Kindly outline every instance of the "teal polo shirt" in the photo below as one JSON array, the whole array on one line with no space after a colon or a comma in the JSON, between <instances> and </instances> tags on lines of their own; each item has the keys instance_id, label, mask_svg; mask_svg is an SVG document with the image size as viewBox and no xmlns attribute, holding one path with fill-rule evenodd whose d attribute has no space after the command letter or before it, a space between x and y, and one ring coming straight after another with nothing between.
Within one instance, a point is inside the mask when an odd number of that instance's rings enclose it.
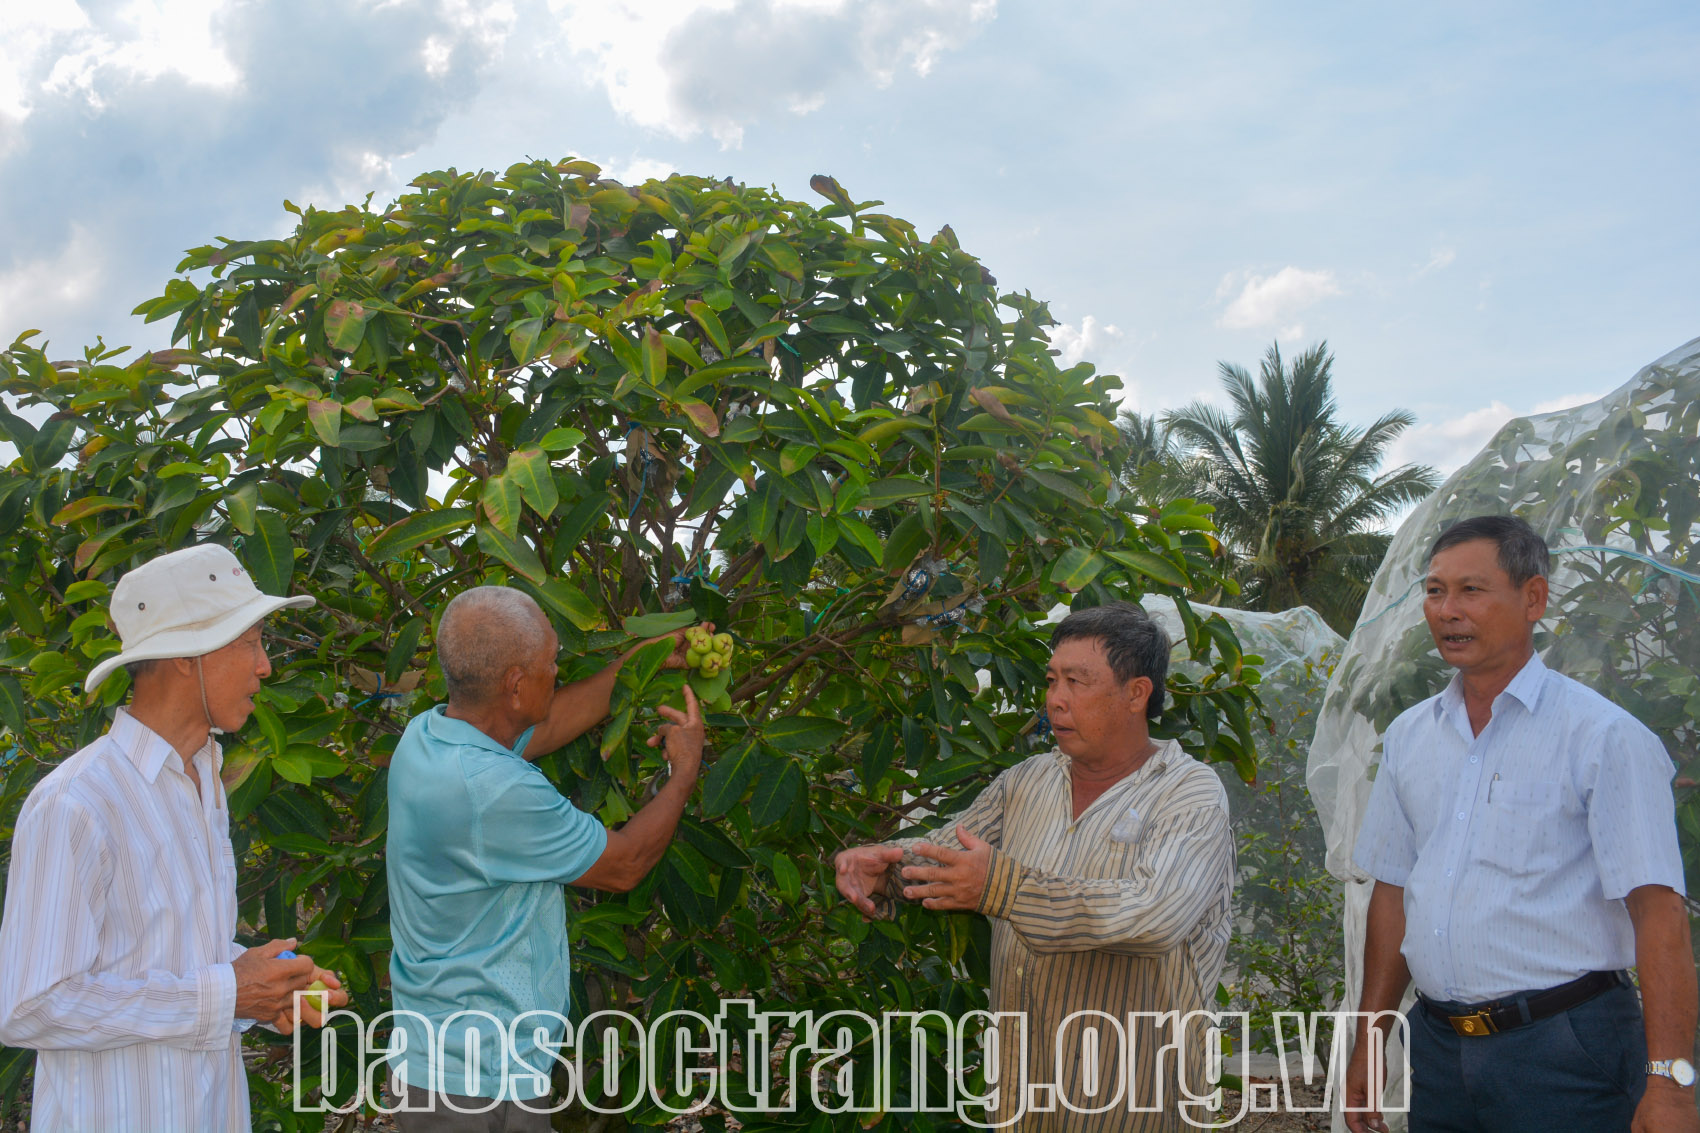
<instances>
[{"instance_id":1,"label":"teal polo shirt","mask_svg":"<svg viewBox=\"0 0 1700 1133\"><path fill-rule=\"evenodd\" d=\"M448 718L439 704L411 720L389 764L386 867L393 946L390 967L394 1009L430 1020L432 1037L419 1019L398 1013L394 1027L406 1034L407 1050L392 1061L392 1071L412 1086L432 1088L428 1038L441 1046L440 1085L446 1092L484 1097L533 1098L547 1094L549 1085L517 1060L547 1072L555 1063L540 1052L531 1032L541 1025L553 1043L562 1039L561 1023L535 1017L522 1024L511 1054L508 1089L503 1094L502 1041L491 1020L456 1013L484 1011L508 1031L513 1020L529 1011L568 1012L569 958L563 885L581 876L603 854L608 833L596 818L577 809L522 754L532 734L527 730L510 750L464 721ZM469 1046L478 1045L479 1081L465 1081Z\"/></svg>"}]
</instances>

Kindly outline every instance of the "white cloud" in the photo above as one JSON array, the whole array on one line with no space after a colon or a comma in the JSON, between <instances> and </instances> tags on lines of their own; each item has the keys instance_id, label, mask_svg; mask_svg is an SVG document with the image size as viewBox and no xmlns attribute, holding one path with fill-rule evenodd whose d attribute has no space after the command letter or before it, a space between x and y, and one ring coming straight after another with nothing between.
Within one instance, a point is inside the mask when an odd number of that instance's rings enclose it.
<instances>
[{"instance_id":1,"label":"white cloud","mask_svg":"<svg viewBox=\"0 0 1700 1133\"><path fill-rule=\"evenodd\" d=\"M1418 277L1437 271L1443 270L1452 264L1456 259L1457 254L1455 249L1450 247L1441 247L1434 250L1428 262L1416 273Z\"/></svg>"},{"instance_id":2,"label":"white cloud","mask_svg":"<svg viewBox=\"0 0 1700 1133\"><path fill-rule=\"evenodd\" d=\"M1389 468L1408 463L1429 464L1445 476L1465 464L1484 448L1501 427L1515 417L1547 413L1582 405L1598 400L1599 394L1579 393L1544 400L1525 412L1515 411L1504 402L1496 399L1486 406L1444 421L1420 421L1400 436L1390 447L1386 464Z\"/></svg>"},{"instance_id":3,"label":"white cloud","mask_svg":"<svg viewBox=\"0 0 1700 1133\"><path fill-rule=\"evenodd\" d=\"M98 293L107 271L106 249L84 224L74 224L64 245L50 254L14 265L10 270L0 272L0 312L4 312L6 324L0 331L6 341L30 328L50 330L76 311ZM74 356L81 344L50 339L59 349L57 356Z\"/></svg>"},{"instance_id":4,"label":"white cloud","mask_svg":"<svg viewBox=\"0 0 1700 1133\"><path fill-rule=\"evenodd\" d=\"M1111 347L1125 339L1125 333L1114 324L1100 324L1094 315L1085 315L1078 328L1065 322L1049 329L1051 345L1060 351L1058 365L1065 368L1085 360L1101 366L1103 356Z\"/></svg>"},{"instance_id":5,"label":"white cloud","mask_svg":"<svg viewBox=\"0 0 1700 1133\"><path fill-rule=\"evenodd\" d=\"M1272 275L1260 276L1249 271L1228 273L1222 280L1217 291L1217 299L1232 297L1216 324L1226 329L1263 330L1280 327L1280 338L1295 339L1303 336L1303 326L1292 321L1298 314L1322 300L1343 294L1331 270L1307 270L1288 265Z\"/></svg>"},{"instance_id":6,"label":"white cloud","mask_svg":"<svg viewBox=\"0 0 1700 1133\"><path fill-rule=\"evenodd\" d=\"M127 81L147 81L171 74L199 87L229 88L239 80L239 73L220 41L217 26L227 5L226 0L134 0L102 12L98 24L76 3L55 3L21 17L24 52L14 65L21 80L23 106L30 106L30 84L47 94L76 92L97 108L104 105L103 88ZM45 77L31 74L50 60Z\"/></svg>"},{"instance_id":7,"label":"white cloud","mask_svg":"<svg viewBox=\"0 0 1700 1133\"><path fill-rule=\"evenodd\" d=\"M585 158L601 167L602 176L630 185L639 185L652 178L665 178L676 171L676 166L663 159L647 158L634 154L626 158L601 159L594 157Z\"/></svg>"},{"instance_id":8,"label":"white cloud","mask_svg":"<svg viewBox=\"0 0 1700 1133\"><path fill-rule=\"evenodd\" d=\"M110 3L0 0L0 245L0 338L38 325L69 355L98 333L139 346L162 346L170 323L143 328L122 314L158 290L185 247L223 235L238 238L273 235L294 223L278 206L283 198L338 206L376 189L383 198L400 186L394 167L433 138L442 122L466 104L498 65L519 21L513 3L439 0L313 6L221 0L116 0ZM540 2L528 23L548 23Z\"/></svg>"},{"instance_id":9,"label":"white cloud","mask_svg":"<svg viewBox=\"0 0 1700 1133\"><path fill-rule=\"evenodd\" d=\"M1597 393L1583 393L1571 395L1563 395L1537 403L1532 410L1532 414L1541 414L1563 410L1599 400L1604 395Z\"/></svg>"},{"instance_id":10,"label":"white cloud","mask_svg":"<svg viewBox=\"0 0 1700 1133\"><path fill-rule=\"evenodd\" d=\"M887 87L904 71L925 77L943 54L959 46L996 13L996 0L746 0L548 0L565 27L573 52L589 57L591 78L604 88L617 114L640 125L688 139L705 131L727 148L740 146L746 125L774 111L802 115L818 111L837 87L865 83Z\"/></svg>"}]
</instances>

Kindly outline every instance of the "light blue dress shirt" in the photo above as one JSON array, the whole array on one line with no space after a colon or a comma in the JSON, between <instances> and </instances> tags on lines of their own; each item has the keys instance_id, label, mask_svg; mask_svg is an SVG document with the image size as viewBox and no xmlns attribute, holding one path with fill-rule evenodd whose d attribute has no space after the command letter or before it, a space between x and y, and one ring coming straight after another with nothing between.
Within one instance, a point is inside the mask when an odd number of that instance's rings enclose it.
<instances>
[{"instance_id":1,"label":"light blue dress shirt","mask_svg":"<svg viewBox=\"0 0 1700 1133\"><path fill-rule=\"evenodd\" d=\"M1417 989L1433 999L1474 1003L1565 983L1589 971L1628 968L1635 963L1633 926L1622 898L1638 885L1661 884L1685 892L1670 783L1675 768L1656 736L1624 710L1583 685L1547 668L1537 654L1492 705L1492 718L1478 737L1472 733L1458 675L1443 692L1402 713L1389 727L1353 860L1378 881L1403 887L1406 931L1402 949Z\"/></svg>"},{"instance_id":2,"label":"light blue dress shirt","mask_svg":"<svg viewBox=\"0 0 1700 1133\"><path fill-rule=\"evenodd\" d=\"M395 1011L413 1011L430 1020L444 1051L438 1083L430 1079L425 1029L417 1020L398 1014L395 1027L406 1032L407 1051L391 1067L407 1084L480 1097L534 1098L548 1093L548 1082L534 1078L516 1059L547 1072L554 1064L533 1042L529 1020L513 1051L508 1092L502 1095L501 1046L492 1026L467 1017L444 1029L458 1011L486 1011L505 1027L524 1013L537 1010L567 1014L569 998L569 959L563 885L582 875L602 854L608 835L598 820L572 806L522 754L532 732L522 734L511 751L464 721L446 717L440 704L411 720L389 766L386 864L393 945L390 968ZM477 1026L481 1079L472 1089L464 1079L469 1045L466 1026ZM561 1040L562 1026L538 1018L553 1043Z\"/></svg>"}]
</instances>

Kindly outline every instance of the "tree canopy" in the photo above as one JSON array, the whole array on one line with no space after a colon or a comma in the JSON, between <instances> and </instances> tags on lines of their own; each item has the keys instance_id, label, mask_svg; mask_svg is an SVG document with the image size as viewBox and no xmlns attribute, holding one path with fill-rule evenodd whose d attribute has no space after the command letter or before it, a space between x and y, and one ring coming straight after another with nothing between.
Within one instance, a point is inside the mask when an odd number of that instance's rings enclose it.
<instances>
[{"instance_id":1,"label":"tree canopy","mask_svg":"<svg viewBox=\"0 0 1700 1133\"><path fill-rule=\"evenodd\" d=\"M274 621L274 674L225 758L246 928L264 936L300 936L303 950L340 971L368 1019L384 1008L388 930L383 869L386 765L404 723L444 691L431 651L435 612L463 586L507 582L537 597L567 646L563 677L587 676L635 638L707 618L737 637L733 670L696 686L708 702L712 757L699 798L660 867L632 894L574 897L574 1005L706 1010L723 996L816 1007L964 1009L984 1001L984 923L908 907L893 924L868 925L832 891L832 852L962 808L995 773L1039 749L1048 610L1161 591L1175 597L1202 677L1175 677L1158 732L1251 775L1256 672L1223 619L1193 616L1185 595L1212 585L1210 506L1184 499L1147 509L1117 484L1127 450L1113 422L1118 378L1055 362L1044 303L998 285L946 228L931 238L817 176L818 206L730 182L680 175L626 187L574 160L517 164L504 173L431 172L388 208L297 209L295 230L278 239L224 240L191 250L161 294L136 308L151 321L170 320L173 348L131 357L100 345L56 362L26 332L0 358L0 392L51 414L40 426L5 410L0 425L19 453L1 475L1 719L14 754L0 793L0 839L39 774L102 730L126 686L120 677L86 701L79 677L115 648L105 606L116 577L150 555L207 538L231 543L265 591L311 593L321 604ZM631 815L661 763L637 738L649 707L680 692L653 647L623 668L608 725L540 763L566 794L610 824ZM255 1076L256 1122L288 1122L287 1082Z\"/></svg>"},{"instance_id":2,"label":"tree canopy","mask_svg":"<svg viewBox=\"0 0 1700 1133\"><path fill-rule=\"evenodd\" d=\"M1322 343L1285 362L1276 343L1267 350L1256 379L1236 364L1218 364L1230 411L1200 401L1163 415L1168 434L1201 462L1201 498L1215 505L1215 521L1240 563L1241 605L1274 612L1305 604L1317 610L1338 633L1349 633L1392 536L1380 525L1435 490L1440 480L1432 468L1412 464L1380 472L1389 444L1415 421L1410 413L1395 409L1360 430L1339 421L1332 386L1333 353Z\"/></svg>"}]
</instances>

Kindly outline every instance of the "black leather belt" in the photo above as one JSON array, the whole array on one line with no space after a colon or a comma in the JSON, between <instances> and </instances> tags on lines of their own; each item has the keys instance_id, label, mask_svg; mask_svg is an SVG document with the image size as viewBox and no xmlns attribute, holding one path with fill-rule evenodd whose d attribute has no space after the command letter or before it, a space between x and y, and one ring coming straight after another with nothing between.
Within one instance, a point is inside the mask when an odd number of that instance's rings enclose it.
<instances>
[{"instance_id":1,"label":"black leather belt","mask_svg":"<svg viewBox=\"0 0 1700 1133\"><path fill-rule=\"evenodd\" d=\"M1467 1037L1479 1037L1523 1026L1574 1007L1614 987L1631 985L1627 971L1595 971L1561 985L1545 990L1525 993L1475 1006L1442 1005L1419 995L1420 1002L1430 1014L1449 1023L1458 1034Z\"/></svg>"}]
</instances>

